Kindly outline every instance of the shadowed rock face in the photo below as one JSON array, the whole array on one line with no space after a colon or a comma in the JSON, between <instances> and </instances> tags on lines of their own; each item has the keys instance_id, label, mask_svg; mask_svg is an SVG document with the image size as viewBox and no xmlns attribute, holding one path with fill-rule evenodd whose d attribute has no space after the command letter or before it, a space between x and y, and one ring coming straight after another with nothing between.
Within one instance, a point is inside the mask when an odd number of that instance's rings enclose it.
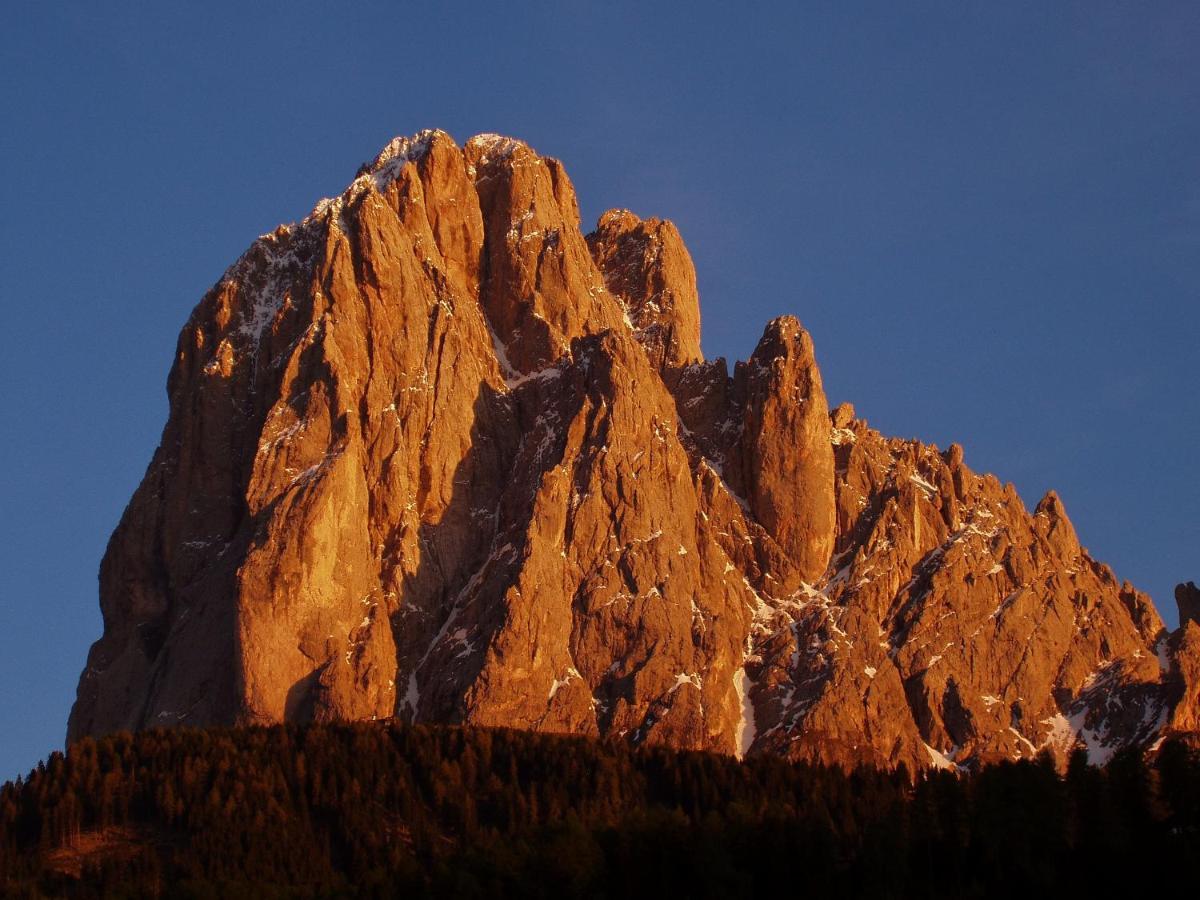
<instances>
[{"instance_id":1,"label":"shadowed rock face","mask_svg":"<svg viewBox=\"0 0 1200 900\"><path fill-rule=\"evenodd\" d=\"M69 739L123 728L392 717L585 733L729 752L767 752L839 762L949 766L1085 746L1099 762L1119 748L1198 728L1200 629L1190 612L1169 636L1149 600L1086 554L1055 494L1027 513L1013 488L965 468L959 446L945 450L881 436L844 407L829 413L810 335L790 316L771 322L747 364L702 359L694 268L673 224L612 210L585 239L572 186L561 165L516 140L483 134L462 147L436 130L391 142L338 198L322 201L305 220L259 238L200 302L182 332L168 385L170 413L160 446L110 542L99 577L104 634L91 650L69 725Z\"/></svg>"}]
</instances>

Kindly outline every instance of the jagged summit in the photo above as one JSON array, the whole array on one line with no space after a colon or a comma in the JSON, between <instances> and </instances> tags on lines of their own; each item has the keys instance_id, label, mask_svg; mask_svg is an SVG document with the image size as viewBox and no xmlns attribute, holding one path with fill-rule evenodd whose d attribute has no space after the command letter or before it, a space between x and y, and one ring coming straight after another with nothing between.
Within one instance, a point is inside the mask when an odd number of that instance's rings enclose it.
<instances>
[{"instance_id":1,"label":"jagged summit","mask_svg":"<svg viewBox=\"0 0 1200 900\"><path fill-rule=\"evenodd\" d=\"M489 133L483 133L470 138L463 147L469 153L478 154L478 160L483 164L506 160L519 150L523 150L532 153L532 149L524 141L501 135Z\"/></svg>"},{"instance_id":2,"label":"jagged summit","mask_svg":"<svg viewBox=\"0 0 1200 900\"><path fill-rule=\"evenodd\" d=\"M171 408L158 451L111 540L99 575L104 634L89 653L68 736L158 725L387 718L500 725L851 763L957 766L1082 746L1099 762L1126 745L1148 746L1168 731L1195 731L1200 680L1200 626L1191 620L1168 635L1149 600L1088 555L1054 494L1029 513L1012 487L966 468L959 445L946 451L878 434L845 405L829 413L812 340L793 316L773 319L748 362L703 359L694 266L673 223L613 209L585 237L572 184L560 163L511 138L481 134L460 147L443 131L392 140L337 198L321 201L302 222L261 236L202 299L182 331L168 385Z\"/></svg>"},{"instance_id":3,"label":"jagged summit","mask_svg":"<svg viewBox=\"0 0 1200 900\"><path fill-rule=\"evenodd\" d=\"M442 129L425 129L411 136L396 136L381 150L370 164L365 164L359 169L358 176L377 173L386 166L417 160L428 152L431 144L436 139L454 140ZM393 176L398 173L399 167L394 167Z\"/></svg>"}]
</instances>

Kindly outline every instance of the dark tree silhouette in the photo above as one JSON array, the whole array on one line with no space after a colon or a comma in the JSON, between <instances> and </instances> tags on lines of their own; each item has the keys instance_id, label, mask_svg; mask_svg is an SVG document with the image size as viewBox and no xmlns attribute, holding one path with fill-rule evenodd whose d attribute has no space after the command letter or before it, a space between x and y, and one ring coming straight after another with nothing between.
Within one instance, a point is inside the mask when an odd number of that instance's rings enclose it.
<instances>
[{"instance_id":1,"label":"dark tree silhouette","mask_svg":"<svg viewBox=\"0 0 1200 900\"><path fill-rule=\"evenodd\" d=\"M1200 759L1184 743L1166 742L1151 765L1140 754L1120 754L1103 770L1076 755L1062 776L1049 758L997 765L972 774L838 769L765 757L740 763L728 757L515 731L364 723L203 731L171 730L84 740L0 789L0 892L7 896L333 897L337 896L586 897L673 896L730 898L759 896L980 897L1014 893L1110 894L1127 885L1145 890L1157 860L1187 860L1200 851Z\"/></svg>"}]
</instances>

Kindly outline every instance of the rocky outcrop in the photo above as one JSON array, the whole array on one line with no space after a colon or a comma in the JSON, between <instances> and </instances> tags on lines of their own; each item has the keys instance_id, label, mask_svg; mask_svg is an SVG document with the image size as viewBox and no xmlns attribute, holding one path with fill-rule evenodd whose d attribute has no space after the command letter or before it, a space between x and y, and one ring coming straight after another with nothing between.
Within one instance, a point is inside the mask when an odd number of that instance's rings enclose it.
<instances>
[{"instance_id":1,"label":"rocky outcrop","mask_svg":"<svg viewBox=\"0 0 1200 900\"><path fill-rule=\"evenodd\" d=\"M1200 589L1192 582L1176 585L1175 595L1179 616L1180 627L1186 626L1190 621L1200 624Z\"/></svg>"},{"instance_id":2,"label":"rocky outcrop","mask_svg":"<svg viewBox=\"0 0 1200 900\"><path fill-rule=\"evenodd\" d=\"M1058 497L1049 493L1030 516L1012 487L966 469L957 444L942 453L918 442L886 439L841 407L833 414L839 535L836 554L823 583L803 592L798 615L771 620L757 699L762 707L774 710L783 726L759 739L764 749L831 760L900 761L926 754L925 762L942 765L1028 756L1044 748L1063 752L1081 741L1100 762L1121 746L1154 740L1168 711L1160 657L1166 632L1150 602L1082 550Z\"/></svg>"},{"instance_id":3,"label":"rocky outcrop","mask_svg":"<svg viewBox=\"0 0 1200 900\"><path fill-rule=\"evenodd\" d=\"M654 369L658 370L669 384L674 384L681 368L703 359L700 347L700 311L694 266L677 229L671 222L655 219L643 221L627 210L612 210L601 216L595 231L588 235L587 243L610 291L621 299L627 313L627 323L646 352Z\"/></svg>"},{"instance_id":4,"label":"rocky outcrop","mask_svg":"<svg viewBox=\"0 0 1200 900\"><path fill-rule=\"evenodd\" d=\"M1167 732L1185 739L1189 743L1200 746L1200 591L1193 582L1177 585L1175 592L1179 617L1179 629L1169 638L1171 669L1169 678L1173 707L1168 726Z\"/></svg>"},{"instance_id":5,"label":"rocky outcrop","mask_svg":"<svg viewBox=\"0 0 1200 900\"><path fill-rule=\"evenodd\" d=\"M1012 487L967 469L959 446L946 450L878 435L845 406L829 413L810 335L790 316L770 322L749 362L702 359L694 268L672 224L612 210L585 239L572 186L560 164L507 137L480 135L462 147L436 130L390 143L338 198L322 201L305 220L261 237L203 298L181 334L168 386L170 413L158 451L111 540L100 573L104 633L89 653L68 737L163 725L398 717L584 733L702 749L881 764L953 766L1083 746L1100 762L1117 749L1196 729L1197 623L1169 637L1149 600L1086 554L1055 494L1028 513Z\"/></svg>"},{"instance_id":6,"label":"rocky outcrop","mask_svg":"<svg viewBox=\"0 0 1200 900\"><path fill-rule=\"evenodd\" d=\"M804 580L816 581L825 570L835 543L834 461L829 414L811 338L793 317L785 317L771 321L748 364L737 366L734 388L742 406L739 483L743 487L750 513L787 554Z\"/></svg>"}]
</instances>

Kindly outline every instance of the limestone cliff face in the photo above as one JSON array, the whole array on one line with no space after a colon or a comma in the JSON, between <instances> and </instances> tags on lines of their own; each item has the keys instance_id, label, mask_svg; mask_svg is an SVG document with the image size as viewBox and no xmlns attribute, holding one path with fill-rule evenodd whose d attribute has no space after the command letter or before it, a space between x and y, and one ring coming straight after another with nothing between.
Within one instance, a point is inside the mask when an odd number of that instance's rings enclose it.
<instances>
[{"instance_id":1,"label":"limestone cliff face","mask_svg":"<svg viewBox=\"0 0 1200 900\"><path fill-rule=\"evenodd\" d=\"M1099 762L1119 748L1197 729L1200 635L1195 621L1169 637L1149 600L1089 557L1053 493L1029 514L1012 488L966 469L958 446L946 451L878 435L844 407L829 413L810 336L789 316L770 322L749 362L704 361L694 268L673 224L612 210L584 237L573 188L561 164L512 139L483 134L460 147L443 131L392 141L338 198L322 201L305 220L259 238L202 300L182 332L168 385L170 413L159 449L110 542L100 573L104 634L91 650L69 725L69 739L129 727L393 717L584 733L721 751L910 765L958 765L1085 745Z\"/></svg>"}]
</instances>

